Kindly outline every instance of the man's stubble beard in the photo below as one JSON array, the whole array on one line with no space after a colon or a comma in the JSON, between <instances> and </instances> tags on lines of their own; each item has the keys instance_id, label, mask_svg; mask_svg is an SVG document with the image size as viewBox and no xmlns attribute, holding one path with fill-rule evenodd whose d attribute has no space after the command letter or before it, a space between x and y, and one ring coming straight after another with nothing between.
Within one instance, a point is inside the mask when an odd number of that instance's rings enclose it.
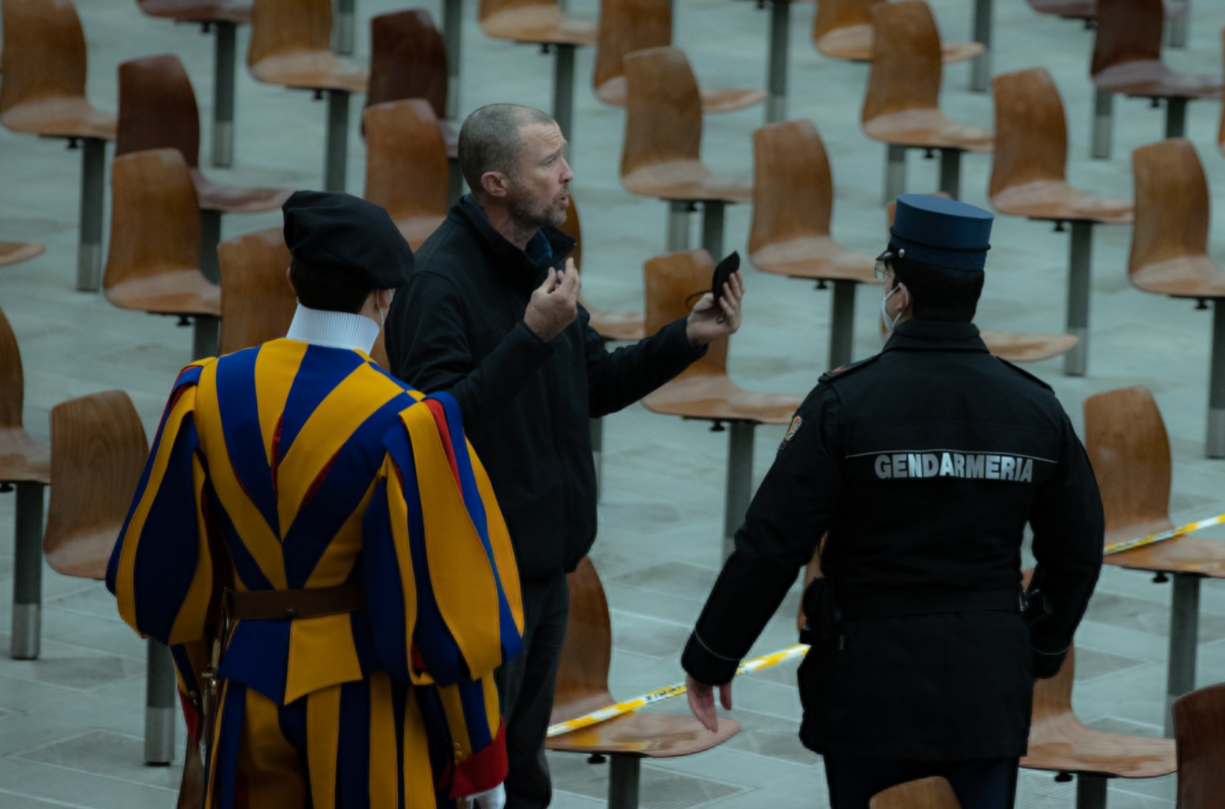
<instances>
[{"instance_id":1,"label":"man's stubble beard","mask_svg":"<svg viewBox=\"0 0 1225 809\"><path fill-rule=\"evenodd\" d=\"M554 212L553 207L555 197L538 206L533 206L533 202L528 194L521 193L517 183L511 185L511 192L508 196L508 210L512 219L518 227L525 231L534 231L550 226L554 227L564 223L566 216L564 210L560 212Z\"/></svg>"}]
</instances>

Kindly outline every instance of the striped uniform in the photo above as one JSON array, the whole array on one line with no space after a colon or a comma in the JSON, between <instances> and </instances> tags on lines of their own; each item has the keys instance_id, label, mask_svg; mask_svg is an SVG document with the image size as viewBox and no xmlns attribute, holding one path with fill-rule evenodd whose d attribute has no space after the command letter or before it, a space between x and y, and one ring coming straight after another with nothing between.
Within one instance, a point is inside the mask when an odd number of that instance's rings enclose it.
<instances>
[{"instance_id":1,"label":"striped uniform","mask_svg":"<svg viewBox=\"0 0 1225 809\"><path fill-rule=\"evenodd\" d=\"M202 677L224 590L257 591L363 585L367 609L323 617L238 621L231 630L220 671L223 686L209 776L208 807L414 808L452 805L454 798L494 787L506 777L505 745L492 671L519 651L523 622L518 575L508 534L485 471L463 436L457 404L446 395L425 397L386 374L362 352L282 339L185 368L175 385L125 525L110 561L107 580L127 624L171 646L192 731L198 731Z\"/></svg>"}]
</instances>

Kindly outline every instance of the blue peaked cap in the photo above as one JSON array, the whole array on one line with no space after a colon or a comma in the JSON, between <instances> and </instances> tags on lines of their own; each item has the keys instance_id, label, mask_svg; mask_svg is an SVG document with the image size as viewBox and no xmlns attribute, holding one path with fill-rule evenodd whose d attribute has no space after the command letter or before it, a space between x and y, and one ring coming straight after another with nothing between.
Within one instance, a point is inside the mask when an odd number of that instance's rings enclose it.
<instances>
[{"instance_id":1,"label":"blue peaked cap","mask_svg":"<svg viewBox=\"0 0 1225 809\"><path fill-rule=\"evenodd\" d=\"M890 249L901 258L943 267L981 272L984 268L994 214L980 208L950 199L918 194L906 194L898 197L894 221L891 230Z\"/></svg>"}]
</instances>

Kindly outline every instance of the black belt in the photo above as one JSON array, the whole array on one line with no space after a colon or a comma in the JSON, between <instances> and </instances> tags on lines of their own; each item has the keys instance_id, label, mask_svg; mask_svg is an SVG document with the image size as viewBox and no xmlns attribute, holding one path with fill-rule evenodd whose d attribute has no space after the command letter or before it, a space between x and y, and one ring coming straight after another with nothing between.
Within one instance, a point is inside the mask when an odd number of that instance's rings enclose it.
<instances>
[{"instance_id":1,"label":"black belt","mask_svg":"<svg viewBox=\"0 0 1225 809\"><path fill-rule=\"evenodd\" d=\"M995 611L1019 613L1023 612L1023 596L1020 589L951 591L947 590L913 589L863 594L838 594L835 599L842 618L854 620L860 619L909 616L943 613Z\"/></svg>"},{"instance_id":2,"label":"black belt","mask_svg":"<svg viewBox=\"0 0 1225 809\"><path fill-rule=\"evenodd\" d=\"M365 605L364 590L360 584L352 583L333 587L286 590L252 591L226 591L224 595L229 620L270 620L319 617L347 613L363 609Z\"/></svg>"}]
</instances>

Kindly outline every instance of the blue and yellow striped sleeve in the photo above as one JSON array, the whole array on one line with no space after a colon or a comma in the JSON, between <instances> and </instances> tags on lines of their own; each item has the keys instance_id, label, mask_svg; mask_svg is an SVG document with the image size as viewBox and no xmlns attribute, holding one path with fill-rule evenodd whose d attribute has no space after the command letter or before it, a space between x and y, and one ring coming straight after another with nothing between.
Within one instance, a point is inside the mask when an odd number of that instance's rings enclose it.
<instances>
[{"instance_id":1,"label":"blue and yellow striped sleeve","mask_svg":"<svg viewBox=\"0 0 1225 809\"><path fill-rule=\"evenodd\" d=\"M456 756L450 788L456 797L495 786L505 777L505 751L493 670L520 651L523 620L518 574L508 532L485 471L463 434L457 403L441 393L419 401L401 413L401 423L383 439L387 452L382 476L365 516L363 557L367 604L379 658L394 678L418 686L418 698L430 735L445 734Z\"/></svg>"}]
</instances>

